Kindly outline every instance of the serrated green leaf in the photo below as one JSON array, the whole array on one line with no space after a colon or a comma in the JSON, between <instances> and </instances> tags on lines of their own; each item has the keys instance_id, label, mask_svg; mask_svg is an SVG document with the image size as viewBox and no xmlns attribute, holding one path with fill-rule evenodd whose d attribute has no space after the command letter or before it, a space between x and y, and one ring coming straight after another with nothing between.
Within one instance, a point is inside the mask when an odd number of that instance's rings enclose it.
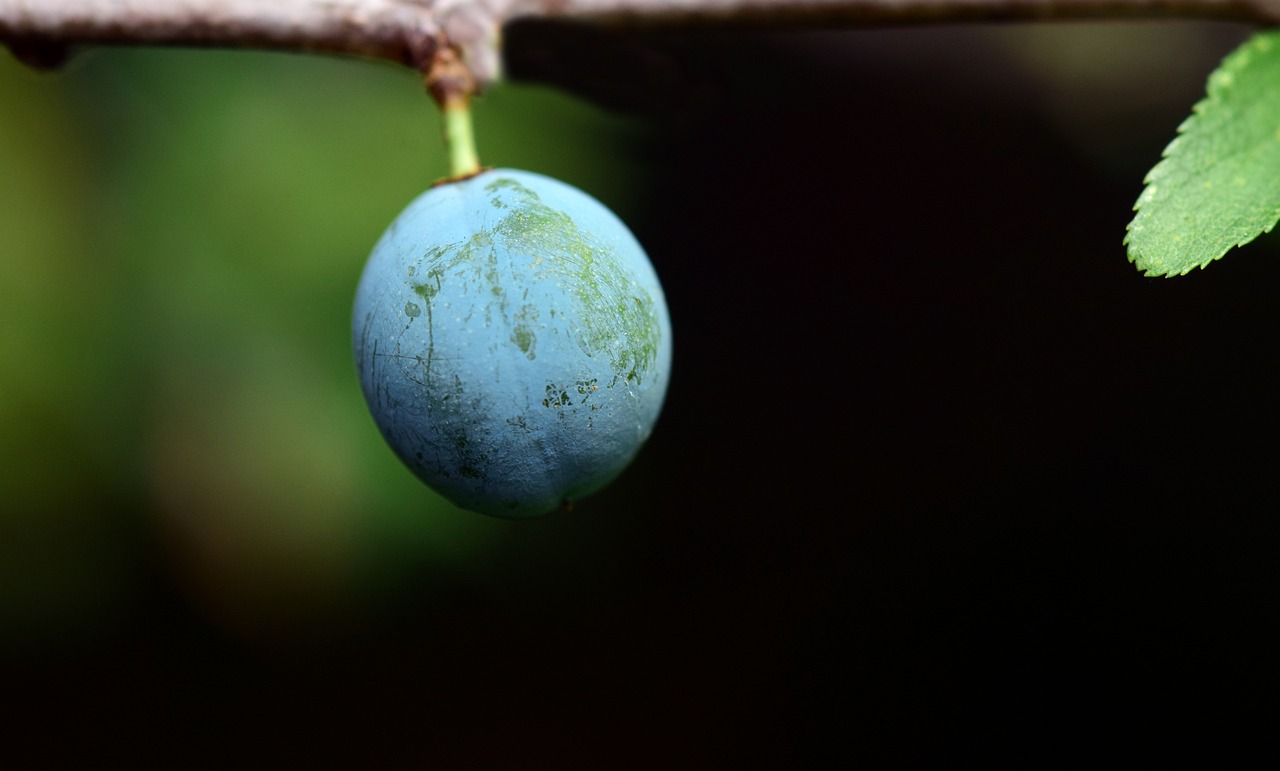
<instances>
[{"instance_id":1,"label":"serrated green leaf","mask_svg":"<svg viewBox=\"0 0 1280 771\"><path fill-rule=\"evenodd\" d=\"M1208 79L1207 96L1193 107L1192 115L1178 128L1178 134L1145 179L1146 187L1134 206L1136 213L1125 236L1129 259L1147 275L1182 275L1216 260L1234 246L1240 246L1273 229L1280 217L1280 29L1259 32L1228 55Z\"/></svg>"}]
</instances>

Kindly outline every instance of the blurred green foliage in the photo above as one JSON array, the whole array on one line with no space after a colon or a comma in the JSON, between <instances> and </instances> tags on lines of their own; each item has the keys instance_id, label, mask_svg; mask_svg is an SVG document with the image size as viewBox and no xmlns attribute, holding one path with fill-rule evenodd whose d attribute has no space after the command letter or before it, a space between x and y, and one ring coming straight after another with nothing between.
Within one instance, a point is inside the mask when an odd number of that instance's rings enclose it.
<instances>
[{"instance_id":1,"label":"blurred green foliage","mask_svg":"<svg viewBox=\"0 0 1280 771\"><path fill-rule=\"evenodd\" d=\"M371 246L400 209L445 170L437 113L413 72L379 63L269 53L138 49L89 51L57 74L36 73L0 55L0 655L87 645L128 621L156 564L200 614L235 637L267 640L344 622L408 571L478 571L511 524L455 510L414 479L385 447L365 409L351 360L348 315L356 281ZM477 134L483 163L550 173L590 191L624 216L644 192L643 167L624 150L640 127L549 88L501 84L476 101Z\"/></svg>"}]
</instances>

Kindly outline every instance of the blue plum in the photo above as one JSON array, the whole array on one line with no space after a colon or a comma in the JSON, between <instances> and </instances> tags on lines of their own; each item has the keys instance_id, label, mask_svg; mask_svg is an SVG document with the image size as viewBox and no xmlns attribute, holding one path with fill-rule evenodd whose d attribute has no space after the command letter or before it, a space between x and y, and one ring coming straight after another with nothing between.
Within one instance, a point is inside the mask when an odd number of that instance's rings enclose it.
<instances>
[{"instance_id":1,"label":"blue plum","mask_svg":"<svg viewBox=\"0 0 1280 771\"><path fill-rule=\"evenodd\" d=\"M672 330L663 290L647 255L628 228L598 200L563 182L525 171L499 169L433 186L408 205L378 241L364 269L353 305L353 340L362 390L377 426L398 457L430 487L461 508L505 519L546 515L607 485L628 466L653 429L666 396L672 359Z\"/></svg>"}]
</instances>

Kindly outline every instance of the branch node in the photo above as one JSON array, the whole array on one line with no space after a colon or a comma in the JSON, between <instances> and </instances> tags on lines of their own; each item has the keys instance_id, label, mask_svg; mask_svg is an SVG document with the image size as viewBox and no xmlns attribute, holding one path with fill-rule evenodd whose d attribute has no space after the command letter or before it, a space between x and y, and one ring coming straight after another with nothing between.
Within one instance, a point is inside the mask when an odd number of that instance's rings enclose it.
<instances>
[{"instance_id":1,"label":"branch node","mask_svg":"<svg viewBox=\"0 0 1280 771\"><path fill-rule=\"evenodd\" d=\"M474 90L479 91L501 77L501 28L514 4L511 0L438 0L436 10L443 35L459 52L474 78Z\"/></svg>"},{"instance_id":2,"label":"branch node","mask_svg":"<svg viewBox=\"0 0 1280 771\"><path fill-rule=\"evenodd\" d=\"M472 73L463 60L459 50L442 37L437 43L433 55L427 67L424 82L427 90L442 109L446 109L466 104L472 94L476 92L476 81Z\"/></svg>"}]
</instances>

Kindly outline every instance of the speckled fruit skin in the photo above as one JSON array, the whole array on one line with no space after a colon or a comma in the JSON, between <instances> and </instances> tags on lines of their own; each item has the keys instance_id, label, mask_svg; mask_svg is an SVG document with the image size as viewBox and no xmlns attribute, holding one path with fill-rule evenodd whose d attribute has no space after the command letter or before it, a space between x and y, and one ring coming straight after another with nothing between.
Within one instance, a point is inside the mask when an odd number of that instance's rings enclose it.
<instances>
[{"instance_id":1,"label":"speckled fruit skin","mask_svg":"<svg viewBox=\"0 0 1280 771\"><path fill-rule=\"evenodd\" d=\"M600 202L572 186L531 172L499 169L429 188L400 214L376 244L358 285L353 312L354 352L364 395L380 432L404 463L432 488L460 507L505 519L546 515L605 486L627 467L656 424L667 391L672 355L672 330L662 288L647 255L627 227Z\"/></svg>"}]
</instances>

